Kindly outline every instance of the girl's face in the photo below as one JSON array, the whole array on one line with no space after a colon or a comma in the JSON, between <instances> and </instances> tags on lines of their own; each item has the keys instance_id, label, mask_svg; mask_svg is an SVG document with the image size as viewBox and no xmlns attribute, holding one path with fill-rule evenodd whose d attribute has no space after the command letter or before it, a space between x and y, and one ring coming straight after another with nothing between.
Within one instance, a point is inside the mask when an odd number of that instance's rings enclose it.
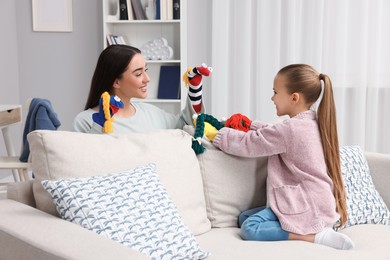
<instances>
[{"instance_id":1,"label":"girl's face","mask_svg":"<svg viewBox=\"0 0 390 260\"><path fill-rule=\"evenodd\" d=\"M114 94L118 96L123 102L128 101L132 98L138 98L143 99L147 97L147 84L151 81L147 73L147 70L144 58L141 54L135 54L128 66L127 70L123 73L121 78L116 79L113 86L114 88Z\"/></svg>"},{"instance_id":2,"label":"girl's face","mask_svg":"<svg viewBox=\"0 0 390 260\"><path fill-rule=\"evenodd\" d=\"M271 99L274 103L276 107L276 111L278 116L289 115L291 118L293 115L293 102L294 96L293 94L289 94L286 87L286 80L284 76L282 75L276 75L276 76L274 80L274 84L273 91L274 89L274 94Z\"/></svg>"}]
</instances>

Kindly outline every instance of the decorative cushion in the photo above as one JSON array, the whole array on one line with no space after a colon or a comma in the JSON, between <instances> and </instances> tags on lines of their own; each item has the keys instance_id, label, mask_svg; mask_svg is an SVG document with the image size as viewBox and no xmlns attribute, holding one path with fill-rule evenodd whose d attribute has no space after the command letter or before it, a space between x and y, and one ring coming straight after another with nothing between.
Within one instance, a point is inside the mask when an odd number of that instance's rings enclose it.
<instances>
[{"instance_id":1,"label":"decorative cushion","mask_svg":"<svg viewBox=\"0 0 390 260\"><path fill-rule=\"evenodd\" d=\"M266 187L267 165L268 157L252 158L243 158L227 154L218 149L206 138L202 138L202 144L206 150L201 154L197 155L203 180L204 190L206 199L207 215L213 227L238 227L238 215L244 211L256 207L266 205ZM193 135L195 129L191 126L185 126L184 130Z\"/></svg>"},{"instance_id":2,"label":"decorative cushion","mask_svg":"<svg viewBox=\"0 0 390 260\"><path fill-rule=\"evenodd\" d=\"M390 225L390 212L379 193L376 189L373 183L367 161L362 150L359 146L345 146L340 148L341 170L347 196L347 203L348 217L346 225L341 228L344 228L360 224L381 224Z\"/></svg>"},{"instance_id":3,"label":"decorative cushion","mask_svg":"<svg viewBox=\"0 0 390 260\"><path fill-rule=\"evenodd\" d=\"M41 181L104 175L110 172L121 172L151 162L157 163L159 177L179 211L185 223L195 235L201 234L210 230L211 225L207 217L202 178L197 158L191 147L192 136L181 130L162 130L146 133L136 133L120 135L91 134L63 131L50 131L40 130L32 132L28 135L35 178L33 185L33 190L37 208L50 214L58 215L54 205L48 193L42 186Z\"/></svg>"},{"instance_id":4,"label":"decorative cushion","mask_svg":"<svg viewBox=\"0 0 390 260\"><path fill-rule=\"evenodd\" d=\"M124 245L137 250L149 256L153 259L201 259L207 257L208 253L202 251L190 230L184 225L176 208L158 177L155 164L148 164L121 173L81 178L42 181L42 185L50 194L60 215L64 219L78 224L101 235L105 236Z\"/></svg>"}]
</instances>

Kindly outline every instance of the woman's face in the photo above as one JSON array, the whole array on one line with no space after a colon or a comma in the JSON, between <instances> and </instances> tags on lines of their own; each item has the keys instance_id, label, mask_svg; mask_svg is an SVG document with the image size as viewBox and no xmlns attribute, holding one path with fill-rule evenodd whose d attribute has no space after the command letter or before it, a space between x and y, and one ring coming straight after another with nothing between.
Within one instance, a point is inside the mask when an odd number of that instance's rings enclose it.
<instances>
[{"instance_id":1,"label":"woman's face","mask_svg":"<svg viewBox=\"0 0 390 260\"><path fill-rule=\"evenodd\" d=\"M147 97L147 84L151 81L147 73L147 69L143 55L136 53L130 62L127 69L121 76L121 78L116 79L113 86L114 88L114 94L118 96L124 102L128 101L132 98L138 98L143 99Z\"/></svg>"}]
</instances>

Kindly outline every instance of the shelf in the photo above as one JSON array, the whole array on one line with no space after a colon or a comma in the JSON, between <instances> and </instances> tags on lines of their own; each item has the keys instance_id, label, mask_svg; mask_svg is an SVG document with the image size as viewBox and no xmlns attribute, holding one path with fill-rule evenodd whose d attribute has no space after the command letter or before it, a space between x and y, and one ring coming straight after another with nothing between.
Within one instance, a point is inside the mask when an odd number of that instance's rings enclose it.
<instances>
[{"instance_id":1,"label":"shelf","mask_svg":"<svg viewBox=\"0 0 390 260\"><path fill-rule=\"evenodd\" d=\"M106 21L107 24L169 24L176 23L180 24L180 20L116 20L114 21Z\"/></svg>"},{"instance_id":2,"label":"shelf","mask_svg":"<svg viewBox=\"0 0 390 260\"><path fill-rule=\"evenodd\" d=\"M148 85L148 98L144 99L134 99L135 102L142 102L153 103L154 105L176 114L186 105L186 100L187 94L187 90L181 77L180 78L180 93L181 99L158 99L159 79L161 66L170 65L179 65L181 74L187 70L187 22L186 18L187 8L187 4L185 0L180 2L180 19L160 20L119 20L116 14L117 0L102 0L103 4L103 46L107 47L106 35L112 35L123 36L126 40L127 44L134 46L140 49L148 42L159 38L164 38L167 42L168 46L172 48L173 52L173 57L168 60L147 60L145 61L148 66L148 74L150 78Z\"/></svg>"}]
</instances>

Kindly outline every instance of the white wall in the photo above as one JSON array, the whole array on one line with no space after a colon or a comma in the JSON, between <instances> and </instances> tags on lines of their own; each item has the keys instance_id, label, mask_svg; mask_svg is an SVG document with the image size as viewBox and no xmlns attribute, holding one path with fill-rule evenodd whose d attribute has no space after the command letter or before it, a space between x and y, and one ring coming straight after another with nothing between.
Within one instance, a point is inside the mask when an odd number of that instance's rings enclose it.
<instances>
[{"instance_id":1,"label":"white wall","mask_svg":"<svg viewBox=\"0 0 390 260\"><path fill-rule=\"evenodd\" d=\"M188 4L187 8L188 14L187 22L188 30L187 34L188 36L188 66L194 66L202 64L200 63L205 63L210 66L212 66L211 53L211 15L212 1L206 0L187 0ZM203 87L203 92L204 102L206 109L211 107L209 98L211 94L211 80L208 78L204 78Z\"/></svg>"},{"instance_id":2,"label":"white wall","mask_svg":"<svg viewBox=\"0 0 390 260\"><path fill-rule=\"evenodd\" d=\"M102 15L102 2L94 0L73 0L73 31L69 33L45 32L32 32L32 0L0 0L0 6L0 104L24 104L29 97L46 98L50 100L62 124L59 130L72 130L72 122L75 115L83 109L88 94L90 81L98 56L103 48ZM188 64L192 66L205 62L212 66L210 48L211 44L210 30L210 1L204 0L181 0L188 1ZM15 149L21 147L22 124L11 128ZM204 85L204 91L206 107L209 106L207 99L211 82L206 79ZM3 139L0 137L0 155L6 155ZM0 183L3 179L0 170Z\"/></svg>"},{"instance_id":3,"label":"white wall","mask_svg":"<svg viewBox=\"0 0 390 260\"><path fill-rule=\"evenodd\" d=\"M86 97L91 76L98 56L103 47L102 24L102 6L100 1L93 0L73 1L73 32L69 33L43 32L32 32L32 0L0 0L0 30L1 34L0 49L1 54L0 65L0 94L0 104L24 104L26 99L30 97L46 98L50 100L62 123L61 130L70 130L72 121L77 112L82 110ZM14 145L17 150L21 147L22 124L18 126L12 126ZM0 153L5 154L3 139L1 141Z\"/></svg>"},{"instance_id":4,"label":"white wall","mask_svg":"<svg viewBox=\"0 0 390 260\"><path fill-rule=\"evenodd\" d=\"M0 44L0 104L19 104L20 100L18 61L17 30L16 25L17 18L15 17L16 11L15 1L11 0L0 0L0 33L1 37ZM19 137L21 134L20 126L15 125L10 127L10 132L18 145L20 145L20 141ZM4 155L5 153L3 138L1 136L0 141L0 155ZM10 171L0 171L0 183L8 175Z\"/></svg>"},{"instance_id":5,"label":"white wall","mask_svg":"<svg viewBox=\"0 0 390 260\"><path fill-rule=\"evenodd\" d=\"M2 37L0 44L1 59L0 63L1 95L0 100L2 104L16 103L23 104L28 97L38 97L50 99L62 123L61 129L70 130L72 120L76 113L82 109L85 101L91 76L98 56L103 47L101 7L100 1L93 0L73 1L73 32L69 33L43 32L32 32L32 0L2 0L0 4L0 30Z\"/></svg>"},{"instance_id":6,"label":"white wall","mask_svg":"<svg viewBox=\"0 0 390 260\"><path fill-rule=\"evenodd\" d=\"M32 32L31 0L15 1L16 7L18 42L20 93L20 100L24 101L29 97L38 97L50 99L62 123L61 129L70 130L72 121L76 113L82 109L87 95L90 80L98 56L103 47L102 24L102 19L101 15L102 9L100 1L93 0L73 1L73 31L69 33L45 32Z\"/></svg>"}]
</instances>

